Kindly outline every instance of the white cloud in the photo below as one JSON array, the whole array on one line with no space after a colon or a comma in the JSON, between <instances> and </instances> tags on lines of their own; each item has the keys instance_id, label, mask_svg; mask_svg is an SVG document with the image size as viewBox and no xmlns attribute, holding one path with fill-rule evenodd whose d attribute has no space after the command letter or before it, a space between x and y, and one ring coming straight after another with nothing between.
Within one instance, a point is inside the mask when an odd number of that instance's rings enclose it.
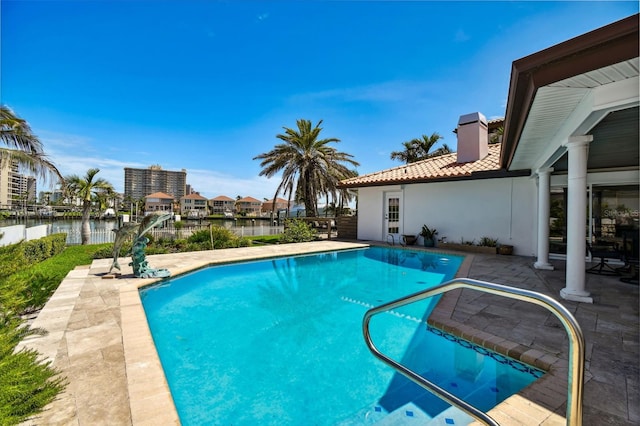
<instances>
[{"instance_id":1,"label":"white cloud","mask_svg":"<svg viewBox=\"0 0 640 426\"><path fill-rule=\"evenodd\" d=\"M435 87L432 83L421 81L390 81L370 85L347 88L341 88L322 91L297 94L289 98L291 102L305 102L323 100L335 100L347 102L388 102L393 103L420 100L429 94Z\"/></svg>"}]
</instances>

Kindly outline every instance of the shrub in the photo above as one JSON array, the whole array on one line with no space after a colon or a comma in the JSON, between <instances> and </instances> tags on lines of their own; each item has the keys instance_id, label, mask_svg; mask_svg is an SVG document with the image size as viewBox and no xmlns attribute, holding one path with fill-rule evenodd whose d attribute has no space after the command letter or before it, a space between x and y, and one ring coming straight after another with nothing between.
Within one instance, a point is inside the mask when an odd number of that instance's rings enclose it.
<instances>
[{"instance_id":1,"label":"shrub","mask_svg":"<svg viewBox=\"0 0 640 426\"><path fill-rule=\"evenodd\" d=\"M28 241L24 241L6 246L0 248L0 277L5 277L16 272L21 269L47 259L61 252L66 247L66 234L62 233L60 234L55 234L35 240Z\"/></svg>"},{"instance_id":2,"label":"shrub","mask_svg":"<svg viewBox=\"0 0 640 426\"><path fill-rule=\"evenodd\" d=\"M0 278L0 321L5 318L21 314L24 307L28 305L28 301L25 298L25 291L26 286L24 280L17 280L13 274L7 277Z\"/></svg>"},{"instance_id":3,"label":"shrub","mask_svg":"<svg viewBox=\"0 0 640 426\"><path fill-rule=\"evenodd\" d=\"M49 364L38 361L38 353L33 350L21 350L16 352L16 346L26 335L35 334L37 330L29 330L16 318L0 318L0 418L3 425L15 425L42 411L64 388L66 384L63 378L59 376L59 371L53 368Z\"/></svg>"},{"instance_id":4,"label":"shrub","mask_svg":"<svg viewBox=\"0 0 640 426\"><path fill-rule=\"evenodd\" d=\"M194 232L187 240L190 243L201 244L199 250L229 248L238 247L240 243L239 238L231 231L223 227L217 226L213 226L208 230L202 230ZM213 247L210 246L213 239Z\"/></svg>"},{"instance_id":5,"label":"shrub","mask_svg":"<svg viewBox=\"0 0 640 426\"><path fill-rule=\"evenodd\" d=\"M498 239L496 239L484 236L485 237L482 237L478 243L479 246L494 247L498 246L497 245Z\"/></svg>"},{"instance_id":6,"label":"shrub","mask_svg":"<svg viewBox=\"0 0 640 426\"><path fill-rule=\"evenodd\" d=\"M188 237L187 241L190 243L201 243L210 242L211 240L211 234L209 230L202 230L194 232L191 236Z\"/></svg>"},{"instance_id":7,"label":"shrub","mask_svg":"<svg viewBox=\"0 0 640 426\"><path fill-rule=\"evenodd\" d=\"M8 276L18 271L22 267L24 267L25 263L22 244L21 243L0 247L0 279Z\"/></svg>"},{"instance_id":8,"label":"shrub","mask_svg":"<svg viewBox=\"0 0 640 426\"><path fill-rule=\"evenodd\" d=\"M284 243L305 242L312 241L317 239L317 231L312 228L311 225L302 220L296 219L290 219L285 222L285 229L283 234L280 239L280 242Z\"/></svg>"}]
</instances>

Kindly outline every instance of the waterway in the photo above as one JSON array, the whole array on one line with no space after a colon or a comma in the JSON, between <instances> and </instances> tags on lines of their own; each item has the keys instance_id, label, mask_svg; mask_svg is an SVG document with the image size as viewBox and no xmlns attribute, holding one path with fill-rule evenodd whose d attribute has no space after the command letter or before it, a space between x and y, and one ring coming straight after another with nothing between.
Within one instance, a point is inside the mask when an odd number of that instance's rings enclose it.
<instances>
[{"instance_id":1,"label":"waterway","mask_svg":"<svg viewBox=\"0 0 640 426\"><path fill-rule=\"evenodd\" d=\"M0 228L15 225L26 225L26 227L30 227L44 224L50 226L46 234L67 233L67 244L79 244L81 231L82 219L63 219L41 218L37 219L33 218L27 219L22 218L18 219L14 218L0 221ZM270 221L268 218L247 218L227 219L219 218L221 219L201 220L187 220L183 221L185 227L192 226L205 226L211 223L218 226L222 226L229 229L241 229L237 233L241 235L262 235L262 230L259 234L252 231L255 228L269 227ZM120 225L117 219L112 219L108 220L90 220L90 227L92 234L92 243L110 242L112 239L107 236L110 231L119 229ZM159 226L169 225L169 222Z\"/></svg>"}]
</instances>

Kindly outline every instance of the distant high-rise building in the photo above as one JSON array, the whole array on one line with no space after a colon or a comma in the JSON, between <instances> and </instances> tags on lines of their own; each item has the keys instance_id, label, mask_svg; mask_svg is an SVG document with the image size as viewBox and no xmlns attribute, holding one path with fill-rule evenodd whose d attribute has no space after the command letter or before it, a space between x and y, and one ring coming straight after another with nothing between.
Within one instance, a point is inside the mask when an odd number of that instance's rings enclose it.
<instances>
[{"instance_id":1,"label":"distant high-rise building","mask_svg":"<svg viewBox=\"0 0 640 426\"><path fill-rule=\"evenodd\" d=\"M31 176L26 176L19 173L19 165L17 161L2 161L2 154L0 154L0 207L5 208L9 208L13 205L17 205L25 201L34 202L36 198L36 179Z\"/></svg>"},{"instance_id":2,"label":"distant high-rise building","mask_svg":"<svg viewBox=\"0 0 640 426\"><path fill-rule=\"evenodd\" d=\"M146 169L124 168L125 175L124 190L124 194L125 198L140 199L153 193L160 192L172 195L176 201L186 194L186 170L174 171L162 170L161 166L157 165L153 165Z\"/></svg>"}]
</instances>

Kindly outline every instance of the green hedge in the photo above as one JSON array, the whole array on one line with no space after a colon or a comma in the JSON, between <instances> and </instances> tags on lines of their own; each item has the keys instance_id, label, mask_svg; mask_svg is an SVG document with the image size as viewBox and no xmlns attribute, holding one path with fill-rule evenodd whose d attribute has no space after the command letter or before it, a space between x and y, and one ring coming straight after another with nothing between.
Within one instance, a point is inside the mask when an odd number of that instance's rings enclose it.
<instances>
[{"instance_id":1,"label":"green hedge","mask_svg":"<svg viewBox=\"0 0 640 426\"><path fill-rule=\"evenodd\" d=\"M0 277L6 277L26 267L47 259L63 251L66 245L66 233L55 234L35 240L27 241L23 241L16 244L0 247Z\"/></svg>"}]
</instances>

